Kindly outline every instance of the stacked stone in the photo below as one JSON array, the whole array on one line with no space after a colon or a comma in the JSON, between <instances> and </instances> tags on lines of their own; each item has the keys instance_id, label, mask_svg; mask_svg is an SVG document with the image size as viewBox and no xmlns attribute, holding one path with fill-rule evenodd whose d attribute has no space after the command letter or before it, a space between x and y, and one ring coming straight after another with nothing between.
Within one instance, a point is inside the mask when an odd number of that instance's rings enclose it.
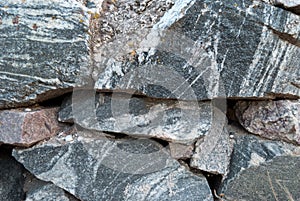
<instances>
[{"instance_id":1,"label":"stacked stone","mask_svg":"<svg viewBox=\"0 0 300 201\"><path fill-rule=\"evenodd\" d=\"M299 12L300 2L279 0L242 1L150 0L129 1L123 0L8 0L0 3L0 91L0 168L2 175L0 182L0 197L7 200L163 200L300 200L298 177L300 173L300 19Z\"/></svg>"}]
</instances>

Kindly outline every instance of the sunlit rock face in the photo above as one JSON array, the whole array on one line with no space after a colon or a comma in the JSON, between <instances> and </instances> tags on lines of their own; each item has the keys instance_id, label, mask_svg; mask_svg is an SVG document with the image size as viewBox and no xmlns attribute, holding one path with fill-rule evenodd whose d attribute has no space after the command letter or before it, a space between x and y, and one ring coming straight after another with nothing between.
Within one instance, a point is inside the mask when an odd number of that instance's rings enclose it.
<instances>
[{"instance_id":1,"label":"sunlit rock face","mask_svg":"<svg viewBox=\"0 0 300 201\"><path fill-rule=\"evenodd\" d=\"M0 1L0 174L0 197L6 200L59 200L80 201L117 200L185 200L198 201L225 200L299 200L299 193L300 159L299 105L300 91L300 28L299 1L275 0L200 0L10 0Z\"/></svg>"},{"instance_id":2,"label":"sunlit rock face","mask_svg":"<svg viewBox=\"0 0 300 201\"><path fill-rule=\"evenodd\" d=\"M298 67L300 55L299 45L300 17L283 9L258 1L237 2L225 1L176 1L172 8L151 28L138 26L133 26L133 34L120 34L108 43L99 43L98 53L93 56L95 60L92 77L96 80L95 88L101 90L117 90L140 93L148 96L160 98L174 98L188 100L198 100L211 99L217 97L269 98L282 97L299 97L299 81L300 71Z\"/></svg>"},{"instance_id":3,"label":"sunlit rock face","mask_svg":"<svg viewBox=\"0 0 300 201\"><path fill-rule=\"evenodd\" d=\"M65 144L63 138L57 138L42 144L26 150L15 150L13 153L14 157L39 179L46 181L50 181L57 186L64 189L74 195L81 200L91 201L103 199L108 200L156 200L160 199L167 200L175 200L179 201L183 199L192 200L198 199L208 201L213 200L208 184L204 176L200 175L194 175L176 161L170 157L166 149L154 141L145 139L141 140L126 139L112 140L102 137L98 134L93 136L86 131L77 133L78 137L71 143ZM33 161L34 158L43 158L43 160L37 160Z\"/></svg>"},{"instance_id":4,"label":"sunlit rock face","mask_svg":"<svg viewBox=\"0 0 300 201\"><path fill-rule=\"evenodd\" d=\"M0 58L0 86L1 90L0 97L0 108L7 107L13 107L30 104L57 96L71 90L77 81L78 76L81 68L86 68L89 62L88 27L88 17L84 6L80 3L74 0L60 1L56 0L52 1L36 1L32 0L20 1L9 0L0 2L0 47L1 51Z\"/></svg>"}]
</instances>

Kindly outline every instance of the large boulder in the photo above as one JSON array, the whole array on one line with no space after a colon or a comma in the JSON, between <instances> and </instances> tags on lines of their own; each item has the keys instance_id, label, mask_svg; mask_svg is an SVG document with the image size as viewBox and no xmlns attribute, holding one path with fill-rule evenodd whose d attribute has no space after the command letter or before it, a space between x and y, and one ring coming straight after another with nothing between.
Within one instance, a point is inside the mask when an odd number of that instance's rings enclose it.
<instances>
[{"instance_id":1,"label":"large boulder","mask_svg":"<svg viewBox=\"0 0 300 201\"><path fill-rule=\"evenodd\" d=\"M228 174L226 176L219 189L219 194L223 196L227 200L245 200L249 201L264 200L297 200L300 196L299 192L300 184L297 179L300 174L300 148L280 141L272 141L249 135L249 134L239 127L231 126L228 130L232 133L235 142Z\"/></svg>"},{"instance_id":2,"label":"large boulder","mask_svg":"<svg viewBox=\"0 0 300 201\"><path fill-rule=\"evenodd\" d=\"M24 150L17 149L13 151L13 156L27 169L38 178L45 181L50 181L57 186L64 189L74 195L81 200L89 201L100 200L189 200L213 200L213 197L205 177L201 175L195 175L186 168L170 157L166 149L154 141L145 139L141 140L125 139L111 139L105 138L98 133L83 131L78 131L74 140L70 143L66 143L65 137L56 137L49 141Z\"/></svg>"},{"instance_id":3,"label":"large boulder","mask_svg":"<svg viewBox=\"0 0 300 201\"><path fill-rule=\"evenodd\" d=\"M6 1L0 1L0 47L1 51L0 58L0 86L1 90L0 97L0 108L14 107L23 105L27 105L55 97L72 90L78 80L80 69L86 69L89 64L89 46L88 41L89 37L88 33L89 19L86 8L83 4L75 0L28 0L24 1L20 0L8 0Z\"/></svg>"},{"instance_id":4,"label":"large boulder","mask_svg":"<svg viewBox=\"0 0 300 201\"><path fill-rule=\"evenodd\" d=\"M109 43L95 42L98 48L94 55L94 63L92 77L96 82L94 88L98 90L118 90L130 93L134 92L157 98L172 98L190 100L204 100L219 97L269 98L284 97L300 97L299 80L300 73L299 66L300 50L299 45L300 17L290 12L260 1L205 1L181 0L175 2L172 8L168 10L158 22L149 28L131 25L127 27L134 31L116 34Z\"/></svg>"}]
</instances>

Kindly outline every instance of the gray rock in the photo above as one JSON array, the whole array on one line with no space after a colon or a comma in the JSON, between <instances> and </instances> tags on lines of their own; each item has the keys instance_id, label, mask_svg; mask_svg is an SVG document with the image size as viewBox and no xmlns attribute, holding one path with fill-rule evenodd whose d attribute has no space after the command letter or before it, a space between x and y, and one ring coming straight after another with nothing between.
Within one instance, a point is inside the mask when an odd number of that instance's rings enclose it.
<instances>
[{"instance_id":1,"label":"gray rock","mask_svg":"<svg viewBox=\"0 0 300 201\"><path fill-rule=\"evenodd\" d=\"M63 200L70 201L80 201L62 189L56 186L50 182L46 182L38 179L33 175L29 172L27 171L23 174L25 178L25 182L23 188L23 189L26 194L26 198L25 201L44 201L48 200L50 201L54 200L65 201Z\"/></svg>"},{"instance_id":2,"label":"gray rock","mask_svg":"<svg viewBox=\"0 0 300 201\"><path fill-rule=\"evenodd\" d=\"M192 154L190 165L191 167L214 174L218 174L225 175L227 174L231 158L232 149L233 149L232 143L229 137L229 133L227 131L225 126L222 132L213 133L197 141L195 145L195 153Z\"/></svg>"},{"instance_id":3,"label":"gray rock","mask_svg":"<svg viewBox=\"0 0 300 201\"><path fill-rule=\"evenodd\" d=\"M177 159L189 159L193 155L194 147L193 145L188 145L184 144L174 143L170 142L172 143L169 143L170 151L170 155L171 153L172 158Z\"/></svg>"},{"instance_id":4,"label":"gray rock","mask_svg":"<svg viewBox=\"0 0 300 201\"><path fill-rule=\"evenodd\" d=\"M10 201L22 200L24 196L23 188L24 180L25 180L22 174L24 170L24 169L21 164L18 163L10 154L10 152L0 147L0 196L1 200Z\"/></svg>"},{"instance_id":5,"label":"gray rock","mask_svg":"<svg viewBox=\"0 0 300 201\"><path fill-rule=\"evenodd\" d=\"M300 144L300 124L299 120L300 116L300 101L282 100L278 101L265 101L245 102L241 101L236 104L236 116L238 117L239 121L247 131L261 136L270 139L279 140L283 140L289 142Z\"/></svg>"},{"instance_id":6,"label":"gray rock","mask_svg":"<svg viewBox=\"0 0 300 201\"><path fill-rule=\"evenodd\" d=\"M263 0L263 1L271 4L275 6L281 7L292 12L294 12L294 13L299 15L300 13L300 1L298 0Z\"/></svg>"},{"instance_id":7,"label":"gray rock","mask_svg":"<svg viewBox=\"0 0 300 201\"><path fill-rule=\"evenodd\" d=\"M299 40L300 26L300 17L283 9L258 1L208 1L178 0L171 9L167 11L159 21L150 28L144 28L136 27L132 34L120 34L109 43L104 44L99 41L99 54L94 55L96 60L92 76L96 81L94 88L100 90L118 90L130 93L134 91L148 96L160 98L173 98L189 100L204 100L219 97L255 97L259 98L300 97L300 71L298 67L300 55L300 44ZM132 29L130 25L125 28Z\"/></svg>"},{"instance_id":8,"label":"gray rock","mask_svg":"<svg viewBox=\"0 0 300 201\"><path fill-rule=\"evenodd\" d=\"M138 140L128 139L111 140L106 138L100 137L99 133L85 131L77 132L77 139L72 143L67 143L58 137L29 149L13 151L13 156L38 178L45 181L50 181L74 195L81 200L91 201L98 200L187 200L213 200L211 193L205 178L200 175L197 176L189 172L185 167L181 166L178 162L171 158L164 148L157 143L151 140L143 139Z\"/></svg>"},{"instance_id":9,"label":"gray rock","mask_svg":"<svg viewBox=\"0 0 300 201\"><path fill-rule=\"evenodd\" d=\"M159 100L137 97L131 97L130 95L118 94L115 93L111 95L107 94L96 94L92 91L82 91L65 100L59 113L59 120L63 122L74 122L85 128L101 131L106 131L118 133L124 133L133 136L154 137L183 144L191 144L201 137L209 134L212 127L216 122L216 118L212 115L217 111L212 102L187 102L171 100ZM225 121L225 117L220 120L220 124Z\"/></svg>"},{"instance_id":10,"label":"gray rock","mask_svg":"<svg viewBox=\"0 0 300 201\"><path fill-rule=\"evenodd\" d=\"M58 134L62 130L64 126L57 121L58 108L57 107L53 108L46 108L24 109L20 109L4 110L0 111L0 141L6 144L16 145L21 146L29 146L37 142L51 137Z\"/></svg>"},{"instance_id":11,"label":"gray rock","mask_svg":"<svg viewBox=\"0 0 300 201\"><path fill-rule=\"evenodd\" d=\"M78 80L80 68L86 69L89 63L88 26L89 17L86 9L82 4L75 0L59 0L55 1L33 0L20 1L10 0L0 1L0 47L1 51L0 58L0 108L14 107L24 105L28 105L40 101L55 97L72 90Z\"/></svg>"},{"instance_id":12,"label":"gray rock","mask_svg":"<svg viewBox=\"0 0 300 201\"><path fill-rule=\"evenodd\" d=\"M105 0L101 2L93 0L95 1L95 5L101 14L99 17L93 18L93 22L92 24L94 29L97 28L93 34L93 38L95 42L99 43L104 44L108 43L117 38L123 34L131 34L138 29L146 28L150 28L157 23L160 19L174 4L174 0L162 0L158 1L152 0L145 0L133 1L123 0L113 1ZM99 56L101 49L99 44L98 44L93 47L93 52L95 56ZM131 41L133 46L136 41Z\"/></svg>"},{"instance_id":13,"label":"gray rock","mask_svg":"<svg viewBox=\"0 0 300 201\"><path fill-rule=\"evenodd\" d=\"M234 134L235 142L231 161L229 174L225 178L219 190L219 194L222 194L226 200L245 200L249 201L264 200L298 200L300 196L299 192L300 184L297 179L300 174L300 148L283 142L266 140L248 134L240 128L232 127L228 130Z\"/></svg>"},{"instance_id":14,"label":"gray rock","mask_svg":"<svg viewBox=\"0 0 300 201\"><path fill-rule=\"evenodd\" d=\"M51 201L55 200L64 201L70 201L70 199L66 196L64 191L56 186L52 184L48 184L41 186L33 191L29 191L27 194L26 199L25 201Z\"/></svg>"}]
</instances>

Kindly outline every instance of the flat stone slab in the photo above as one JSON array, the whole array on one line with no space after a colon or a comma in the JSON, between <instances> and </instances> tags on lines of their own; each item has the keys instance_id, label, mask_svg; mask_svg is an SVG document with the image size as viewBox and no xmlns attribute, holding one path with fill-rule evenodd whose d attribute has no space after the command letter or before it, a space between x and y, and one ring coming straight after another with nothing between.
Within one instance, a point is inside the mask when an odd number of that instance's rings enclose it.
<instances>
[{"instance_id":1,"label":"flat stone slab","mask_svg":"<svg viewBox=\"0 0 300 201\"><path fill-rule=\"evenodd\" d=\"M268 139L278 140L282 140L300 145L300 102L296 100L295 101L289 100L280 100L278 101L258 101L248 102L240 101L235 105L236 114L241 124L245 129L251 133L256 134Z\"/></svg>"},{"instance_id":2,"label":"flat stone slab","mask_svg":"<svg viewBox=\"0 0 300 201\"><path fill-rule=\"evenodd\" d=\"M297 200L300 196L299 191L300 185L297 179L300 173L300 148L283 142L266 140L255 136L251 136L241 129L236 127L232 127L228 130L234 135L235 142L231 161L229 174L225 178L219 190L219 194L222 194L226 200L245 200L249 201L260 200Z\"/></svg>"},{"instance_id":3,"label":"flat stone slab","mask_svg":"<svg viewBox=\"0 0 300 201\"><path fill-rule=\"evenodd\" d=\"M134 27L128 26L132 34L127 33L111 39L110 43L97 43L99 52L94 55L95 64L92 75L96 82L94 88L98 90L116 90L139 93L150 97L163 98L171 98L189 100L205 100L220 97L270 98L283 97L300 97L300 72L299 66L300 50L299 34L300 30L300 17L290 12L260 1L206 1L182 0L175 3L160 19L157 23L148 28Z\"/></svg>"},{"instance_id":4,"label":"flat stone slab","mask_svg":"<svg viewBox=\"0 0 300 201\"><path fill-rule=\"evenodd\" d=\"M203 136L208 135L215 126L216 122L216 118L214 118L215 109L212 102L187 102L172 100L158 100L140 97L131 97L130 95L113 93L112 95L108 94L96 94L92 91L80 91L82 92L73 93L73 97L67 98L62 105L59 114L59 121L66 122L74 122L85 128L101 131L106 131L118 133L122 133L133 136L153 137L183 144L191 144ZM225 121L226 116L220 120L220 124Z\"/></svg>"},{"instance_id":5,"label":"flat stone slab","mask_svg":"<svg viewBox=\"0 0 300 201\"><path fill-rule=\"evenodd\" d=\"M55 97L72 90L78 80L80 68L85 68L89 65L88 36L88 23L89 17L85 8L82 4L75 0L56 0L52 1L38 0L7 0L0 2L0 47L1 51L0 58L0 108L5 108L33 104L33 103Z\"/></svg>"},{"instance_id":6,"label":"flat stone slab","mask_svg":"<svg viewBox=\"0 0 300 201\"><path fill-rule=\"evenodd\" d=\"M0 111L0 142L7 144L22 146L29 146L35 143L48 138L52 136L57 135L59 131L63 129L63 125L57 121L58 108L57 108L24 109L20 109L4 110Z\"/></svg>"},{"instance_id":7,"label":"flat stone slab","mask_svg":"<svg viewBox=\"0 0 300 201\"><path fill-rule=\"evenodd\" d=\"M66 143L65 137L60 138L56 137L47 142L35 146L29 149L17 150L13 150L13 156L27 169L38 178L45 181L50 181L57 186L64 189L81 200L91 201L100 200L189 200L213 200L211 192L204 176L198 175L194 175L169 156L168 152L160 145L152 140L144 139L140 140L126 139L113 140L108 138L98 137L102 134L86 131L78 131L76 139L71 143Z\"/></svg>"}]
</instances>

